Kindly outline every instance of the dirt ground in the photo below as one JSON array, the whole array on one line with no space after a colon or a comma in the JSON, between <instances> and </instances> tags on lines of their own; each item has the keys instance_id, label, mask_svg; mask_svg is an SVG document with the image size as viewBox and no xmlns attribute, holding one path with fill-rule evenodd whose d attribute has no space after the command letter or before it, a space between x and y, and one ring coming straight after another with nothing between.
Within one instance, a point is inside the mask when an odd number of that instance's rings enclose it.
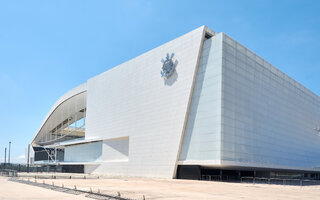
<instances>
[{"instance_id":1,"label":"dirt ground","mask_svg":"<svg viewBox=\"0 0 320 200\"><path fill-rule=\"evenodd\" d=\"M36 181L41 182L45 181L46 184L52 184L52 182L56 185L72 188L76 185L78 189L97 192L99 189L101 193L112 195L116 195L119 191L121 196L134 199L143 199L144 195L146 200L151 199L171 200L176 199L186 200L203 199L236 200L235 199L263 200L278 199L297 199L295 200L307 199L320 200L320 186L290 186L254 184L230 183L202 181L182 180L171 180L143 178L103 178L98 179L39 179ZM9 181L5 178L0 178L0 199L81 199L86 197L79 195L73 195L42 188ZM29 178L32 182L35 178Z\"/></svg>"}]
</instances>

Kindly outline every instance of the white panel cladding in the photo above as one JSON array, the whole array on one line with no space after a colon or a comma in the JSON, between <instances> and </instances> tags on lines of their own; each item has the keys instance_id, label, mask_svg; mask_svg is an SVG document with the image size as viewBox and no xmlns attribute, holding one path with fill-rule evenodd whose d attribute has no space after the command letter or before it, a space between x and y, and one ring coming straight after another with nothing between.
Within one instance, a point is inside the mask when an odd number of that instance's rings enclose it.
<instances>
[{"instance_id":1,"label":"white panel cladding","mask_svg":"<svg viewBox=\"0 0 320 200\"><path fill-rule=\"evenodd\" d=\"M76 145L68 146L65 147L65 151L64 162L89 162L100 161L102 153L102 142L92 142L94 143L80 144Z\"/></svg>"},{"instance_id":2,"label":"white panel cladding","mask_svg":"<svg viewBox=\"0 0 320 200\"><path fill-rule=\"evenodd\" d=\"M70 99L69 103L75 104L73 109L79 108L81 107L85 107L86 103L86 98L85 94L86 88L86 83L76 87L69 91L59 98L51 108L47 115L46 116L32 141L33 144L37 138L38 141L39 139L44 133L49 132L53 128L63 121L68 115L73 112L71 109L61 108L58 107L62 107L66 105ZM77 99L80 96L76 97L79 95L84 95L84 98L80 100ZM76 102L71 102L76 99L77 98ZM61 117L57 117L58 115ZM62 118L59 120L57 119Z\"/></svg>"},{"instance_id":3,"label":"white panel cladding","mask_svg":"<svg viewBox=\"0 0 320 200\"><path fill-rule=\"evenodd\" d=\"M191 32L146 53L116 67L87 81L87 107L86 130L86 138L95 137L100 137L105 139L128 136L130 137L129 154L129 161L124 163L122 162L104 163L97 167L93 172L135 176L146 176L172 178L174 174L178 150L185 120L186 113L202 40L204 26ZM160 73L162 66L161 59L165 57L167 53L175 53L175 58L178 62L175 73L168 81L164 81L161 77Z\"/></svg>"},{"instance_id":4,"label":"white panel cladding","mask_svg":"<svg viewBox=\"0 0 320 200\"><path fill-rule=\"evenodd\" d=\"M221 106L222 68L222 34L218 34L213 37L204 41L203 49L201 57L194 90L190 107L189 115L179 160L179 164L216 164L220 162L221 125Z\"/></svg>"},{"instance_id":5,"label":"white panel cladding","mask_svg":"<svg viewBox=\"0 0 320 200\"><path fill-rule=\"evenodd\" d=\"M39 144L52 141L53 142L58 140L64 136L58 136L61 134L55 134L70 125L75 121L73 120L77 120L75 116L77 115L79 118L79 111L86 108L86 92L82 92L80 93L68 98L56 107L52 113L50 113L50 117L47 118L47 120L41 128L34 140L35 143ZM52 130L63 123L68 117L70 122L70 123L65 124L55 133L52 133Z\"/></svg>"},{"instance_id":6,"label":"white panel cladding","mask_svg":"<svg viewBox=\"0 0 320 200\"><path fill-rule=\"evenodd\" d=\"M223 45L223 63L222 118L222 156L223 164L228 165L233 165L298 169L313 169L320 166L320 137L314 129L319 126L320 120L320 98L300 84L228 36L224 34Z\"/></svg>"},{"instance_id":7,"label":"white panel cladding","mask_svg":"<svg viewBox=\"0 0 320 200\"><path fill-rule=\"evenodd\" d=\"M121 138L116 138L108 140L103 141L103 154L102 159L103 163L105 161L109 162L110 161L128 161L129 151L129 137L123 137Z\"/></svg>"}]
</instances>

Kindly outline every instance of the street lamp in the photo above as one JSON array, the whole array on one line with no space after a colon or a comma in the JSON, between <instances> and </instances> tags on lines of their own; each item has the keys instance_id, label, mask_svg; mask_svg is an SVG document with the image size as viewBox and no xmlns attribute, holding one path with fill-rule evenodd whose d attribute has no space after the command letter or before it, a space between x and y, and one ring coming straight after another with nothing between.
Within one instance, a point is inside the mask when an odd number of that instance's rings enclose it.
<instances>
[{"instance_id":1,"label":"street lamp","mask_svg":"<svg viewBox=\"0 0 320 200\"><path fill-rule=\"evenodd\" d=\"M7 152L7 148L5 148L5 153L4 160L4 164L6 164L6 158Z\"/></svg>"},{"instance_id":2,"label":"street lamp","mask_svg":"<svg viewBox=\"0 0 320 200\"><path fill-rule=\"evenodd\" d=\"M9 146L8 159L8 164L10 164L10 157L11 145L11 141L9 141Z\"/></svg>"}]
</instances>

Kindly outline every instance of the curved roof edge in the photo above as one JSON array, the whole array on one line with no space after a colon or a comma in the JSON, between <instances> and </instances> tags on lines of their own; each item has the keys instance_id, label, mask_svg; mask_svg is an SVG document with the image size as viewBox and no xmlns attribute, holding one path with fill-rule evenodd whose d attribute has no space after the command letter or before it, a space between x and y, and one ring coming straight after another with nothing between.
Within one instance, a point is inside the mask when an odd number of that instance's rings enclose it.
<instances>
[{"instance_id":1,"label":"curved roof edge","mask_svg":"<svg viewBox=\"0 0 320 200\"><path fill-rule=\"evenodd\" d=\"M87 85L88 84L84 83L72 89L60 97L53 105L43 121L41 125L36 133L36 134L33 138L31 144L33 144L36 138L44 125L51 115L59 106L60 105L67 100L76 95L86 91L87 89Z\"/></svg>"}]
</instances>

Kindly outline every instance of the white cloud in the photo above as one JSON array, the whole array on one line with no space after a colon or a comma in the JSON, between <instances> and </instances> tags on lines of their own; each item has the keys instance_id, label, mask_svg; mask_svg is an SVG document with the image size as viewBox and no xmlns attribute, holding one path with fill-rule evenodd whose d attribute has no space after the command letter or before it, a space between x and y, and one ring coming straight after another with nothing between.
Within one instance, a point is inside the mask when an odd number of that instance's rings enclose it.
<instances>
[{"instance_id":1,"label":"white cloud","mask_svg":"<svg viewBox=\"0 0 320 200\"><path fill-rule=\"evenodd\" d=\"M21 155L17 157L15 158L17 159L25 159L25 155Z\"/></svg>"},{"instance_id":2,"label":"white cloud","mask_svg":"<svg viewBox=\"0 0 320 200\"><path fill-rule=\"evenodd\" d=\"M11 159L11 163L22 164L26 163L25 155L21 155L16 157L15 157ZM8 160L7 161L8 163Z\"/></svg>"}]
</instances>

